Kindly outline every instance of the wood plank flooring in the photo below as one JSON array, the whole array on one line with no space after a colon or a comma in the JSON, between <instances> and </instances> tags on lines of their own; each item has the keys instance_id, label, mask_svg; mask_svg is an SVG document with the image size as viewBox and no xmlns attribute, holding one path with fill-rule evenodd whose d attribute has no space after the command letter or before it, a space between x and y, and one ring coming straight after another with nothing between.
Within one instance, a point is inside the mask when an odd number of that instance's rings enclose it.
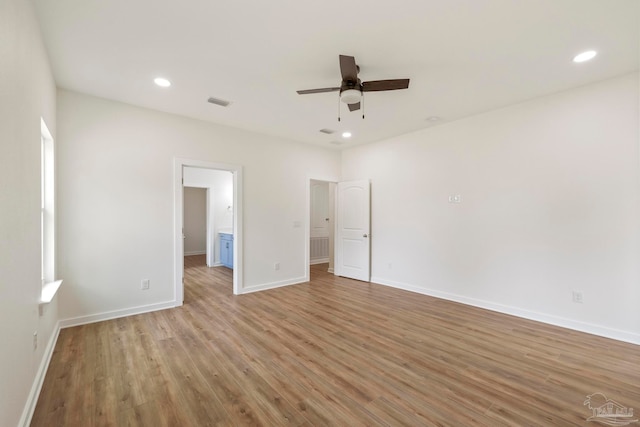
<instances>
[{"instance_id":1,"label":"wood plank flooring","mask_svg":"<svg viewBox=\"0 0 640 427\"><path fill-rule=\"evenodd\" d=\"M240 296L232 296L231 269L205 267L203 255L185 258L185 303L183 307L61 330L31 426L233 426L237 425L290 426L501 426L586 425L591 412L583 403L588 395L598 392L640 413L640 347L377 285L339 278L326 273L326 265L313 266L309 283Z\"/></svg>"}]
</instances>

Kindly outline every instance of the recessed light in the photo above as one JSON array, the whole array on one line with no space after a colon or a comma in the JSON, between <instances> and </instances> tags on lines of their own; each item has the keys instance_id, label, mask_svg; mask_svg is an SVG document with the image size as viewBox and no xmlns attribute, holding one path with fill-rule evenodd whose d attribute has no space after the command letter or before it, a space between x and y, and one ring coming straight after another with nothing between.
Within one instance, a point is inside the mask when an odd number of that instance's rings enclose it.
<instances>
[{"instance_id":1,"label":"recessed light","mask_svg":"<svg viewBox=\"0 0 640 427\"><path fill-rule=\"evenodd\" d=\"M168 80L164 78L160 77L154 79L154 83L159 86L162 87L169 87L171 86L171 82Z\"/></svg>"},{"instance_id":2,"label":"recessed light","mask_svg":"<svg viewBox=\"0 0 640 427\"><path fill-rule=\"evenodd\" d=\"M578 63L580 63L588 61L594 58L597 54L597 52L593 50L589 50L581 53L577 55L573 58L573 62Z\"/></svg>"},{"instance_id":3,"label":"recessed light","mask_svg":"<svg viewBox=\"0 0 640 427\"><path fill-rule=\"evenodd\" d=\"M343 138L350 138L352 135L352 133L347 131L345 132L343 132L342 135Z\"/></svg>"}]
</instances>

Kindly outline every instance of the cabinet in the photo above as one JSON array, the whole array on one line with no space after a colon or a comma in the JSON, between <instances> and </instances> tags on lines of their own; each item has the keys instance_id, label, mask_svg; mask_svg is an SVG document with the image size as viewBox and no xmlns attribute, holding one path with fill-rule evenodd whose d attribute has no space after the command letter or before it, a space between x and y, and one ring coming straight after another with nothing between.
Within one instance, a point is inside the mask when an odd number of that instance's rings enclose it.
<instances>
[{"instance_id":1,"label":"cabinet","mask_svg":"<svg viewBox=\"0 0 640 427\"><path fill-rule=\"evenodd\" d=\"M225 266L229 268L233 269L233 234L227 233L219 233L220 253L220 262Z\"/></svg>"}]
</instances>

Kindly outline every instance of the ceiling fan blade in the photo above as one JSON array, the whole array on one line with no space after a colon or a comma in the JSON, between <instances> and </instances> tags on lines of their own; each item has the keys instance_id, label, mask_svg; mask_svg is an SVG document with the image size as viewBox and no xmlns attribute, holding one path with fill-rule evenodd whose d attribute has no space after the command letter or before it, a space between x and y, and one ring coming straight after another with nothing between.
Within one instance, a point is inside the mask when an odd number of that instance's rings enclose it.
<instances>
[{"instance_id":1,"label":"ceiling fan blade","mask_svg":"<svg viewBox=\"0 0 640 427\"><path fill-rule=\"evenodd\" d=\"M331 92L339 91L341 89L338 87L333 87L331 88L324 88L305 90L298 90L297 93L301 95L308 94Z\"/></svg>"},{"instance_id":2,"label":"ceiling fan blade","mask_svg":"<svg viewBox=\"0 0 640 427\"><path fill-rule=\"evenodd\" d=\"M357 83L357 76L358 72L355 60L355 58L351 56L339 55L340 69L341 69L342 79L343 82L348 82Z\"/></svg>"},{"instance_id":3,"label":"ceiling fan blade","mask_svg":"<svg viewBox=\"0 0 640 427\"><path fill-rule=\"evenodd\" d=\"M383 91L403 89L407 89L409 85L409 79L395 79L391 80L385 80L362 82L362 92Z\"/></svg>"},{"instance_id":4,"label":"ceiling fan blade","mask_svg":"<svg viewBox=\"0 0 640 427\"><path fill-rule=\"evenodd\" d=\"M348 104L348 107L351 112L358 110L362 107L361 106L360 102L352 104Z\"/></svg>"}]
</instances>

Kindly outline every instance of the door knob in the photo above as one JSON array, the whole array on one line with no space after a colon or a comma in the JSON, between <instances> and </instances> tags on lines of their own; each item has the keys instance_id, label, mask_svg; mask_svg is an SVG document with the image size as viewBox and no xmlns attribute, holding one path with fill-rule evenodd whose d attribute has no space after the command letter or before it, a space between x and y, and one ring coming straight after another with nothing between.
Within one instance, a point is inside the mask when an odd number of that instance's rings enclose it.
<instances>
[{"instance_id":1,"label":"door knob","mask_svg":"<svg viewBox=\"0 0 640 427\"><path fill-rule=\"evenodd\" d=\"M363 238L367 238L368 236L368 234L363 234Z\"/></svg>"}]
</instances>

